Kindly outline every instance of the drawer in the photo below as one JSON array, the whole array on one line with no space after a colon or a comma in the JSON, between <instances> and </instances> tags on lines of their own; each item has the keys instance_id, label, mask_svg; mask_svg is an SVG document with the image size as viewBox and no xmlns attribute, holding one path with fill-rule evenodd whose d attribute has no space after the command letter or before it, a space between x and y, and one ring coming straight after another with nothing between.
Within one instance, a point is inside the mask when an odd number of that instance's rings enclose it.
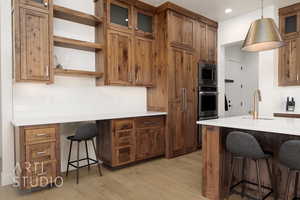
<instances>
[{"instance_id":1,"label":"drawer","mask_svg":"<svg viewBox=\"0 0 300 200\"><path fill-rule=\"evenodd\" d=\"M36 165L32 164L31 166L32 166L30 171L27 171L26 175L25 188L32 188L36 187L45 186L51 183L53 183L57 175L56 174L56 162L54 161L52 162L47 162L43 164L39 163Z\"/></svg>"},{"instance_id":2,"label":"drawer","mask_svg":"<svg viewBox=\"0 0 300 200\"><path fill-rule=\"evenodd\" d=\"M52 128L41 128L29 129L25 129L25 140L26 144L42 142L48 141L55 140L56 136L56 128L54 127L50 127Z\"/></svg>"},{"instance_id":3,"label":"drawer","mask_svg":"<svg viewBox=\"0 0 300 200\"><path fill-rule=\"evenodd\" d=\"M139 118L135 119L135 124L136 128L140 128L155 127L163 127L164 125L164 117L146 117L142 118Z\"/></svg>"},{"instance_id":4,"label":"drawer","mask_svg":"<svg viewBox=\"0 0 300 200\"><path fill-rule=\"evenodd\" d=\"M121 131L115 132L114 136L115 146L119 147L124 146L133 145L135 140L134 139L134 132L133 130L130 130L126 131Z\"/></svg>"},{"instance_id":5,"label":"drawer","mask_svg":"<svg viewBox=\"0 0 300 200\"><path fill-rule=\"evenodd\" d=\"M135 161L135 151L133 146L128 146L124 147L118 148L115 150L115 161L113 165L116 166L127 164Z\"/></svg>"},{"instance_id":6,"label":"drawer","mask_svg":"<svg viewBox=\"0 0 300 200\"><path fill-rule=\"evenodd\" d=\"M55 142L51 142L47 143L43 143L37 144L26 145L26 156L25 160L28 162L40 162L45 161L56 160L56 156L55 147L56 147Z\"/></svg>"},{"instance_id":7,"label":"drawer","mask_svg":"<svg viewBox=\"0 0 300 200\"><path fill-rule=\"evenodd\" d=\"M113 129L116 131L122 130L126 130L133 129L133 120L129 120L127 119L125 120L113 120Z\"/></svg>"}]
</instances>

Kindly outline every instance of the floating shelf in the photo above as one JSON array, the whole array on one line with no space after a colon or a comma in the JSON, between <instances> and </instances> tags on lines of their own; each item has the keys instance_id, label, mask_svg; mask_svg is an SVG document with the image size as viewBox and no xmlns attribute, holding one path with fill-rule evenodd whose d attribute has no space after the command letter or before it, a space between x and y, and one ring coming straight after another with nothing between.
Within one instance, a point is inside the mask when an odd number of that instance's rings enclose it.
<instances>
[{"instance_id":1,"label":"floating shelf","mask_svg":"<svg viewBox=\"0 0 300 200\"><path fill-rule=\"evenodd\" d=\"M65 76L82 77L90 77L101 78L103 77L103 73L99 72L95 72L79 70L63 69L54 69L55 74L58 75Z\"/></svg>"},{"instance_id":2,"label":"floating shelf","mask_svg":"<svg viewBox=\"0 0 300 200\"><path fill-rule=\"evenodd\" d=\"M79 49L77 50L94 51L99 51L103 49L103 45L96 43L89 42L77 40L67 38L58 36L54 36L54 45L57 46L68 48Z\"/></svg>"},{"instance_id":3,"label":"floating shelf","mask_svg":"<svg viewBox=\"0 0 300 200\"><path fill-rule=\"evenodd\" d=\"M96 26L102 23L103 22L103 18L93 15L88 14L78 11L63 7L62 6L54 5L54 17L66 20L71 21L78 23L92 26Z\"/></svg>"}]
</instances>

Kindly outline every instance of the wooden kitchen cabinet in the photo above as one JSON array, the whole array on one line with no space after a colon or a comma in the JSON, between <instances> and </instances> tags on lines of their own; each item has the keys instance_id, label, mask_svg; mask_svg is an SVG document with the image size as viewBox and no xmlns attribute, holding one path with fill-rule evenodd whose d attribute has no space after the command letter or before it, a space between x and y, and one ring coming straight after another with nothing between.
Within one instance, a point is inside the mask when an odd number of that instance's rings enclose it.
<instances>
[{"instance_id":1,"label":"wooden kitchen cabinet","mask_svg":"<svg viewBox=\"0 0 300 200\"><path fill-rule=\"evenodd\" d=\"M192 48L193 46L193 23L192 19L180 14L178 14L175 12L169 11L168 19L169 23L170 42L175 46L182 46Z\"/></svg>"},{"instance_id":2,"label":"wooden kitchen cabinet","mask_svg":"<svg viewBox=\"0 0 300 200\"><path fill-rule=\"evenodd\" d=\"M155 55L154 43L155 41L151 39L149 39L142 37L135 37L134 46L134 65L132 74L134 75L134 85L151 87L152 85L153 87L153 68L155 64L155 60L153 59Z\"/></svg>"},{"instance_id":3,"label":"wooden kitchen cabinet","mask_svg":"<svg viewBox=\"0 0 300 200\"><path fill-rule=\"evenodd\" d=\"M172 48L170 55L170 64L175 67L171 70L169 87L170 95L170 99L168 125L169 129L172 134L171 143L172 145L170 150L172 155L175 156L190 152L196 150L197 142L197 133L195 121L197 121L197 103L196 101L197 97L196 92L197 84L196 77L193 75L197 74L197 67L194 62L193 52L181 49L176 48Z\"/></svg>"},{"instance_id":4,"label":"wooden kitchen cabinet","mask_svg":"<svg viewBox=\"0 0 300 200\"><path fill-rule=\"evenodd\" d=\"M121 166L138 161L146 159L164 155L165 151L165 116L154 116L152 117L142 117L125 119L111 120L98 122L98 126L101 133L98 139L98 144L99 152L100 156L104 163L112 167L116 167Z\"/></svg>"},{"instance_id":5,"label":"wooden kitchen cabinet","mask_svg":"<svg viewBox=\"0 0 300 200\"><path fill-rule=\"evenodd\" d=\"M194 46L196 53L196 55L195 56L197 61L208 62L208 53L207 42L208 44L206 37L207 39L207 25L204 23L197 21L195 21L194 38Z\"/></svg>"},{"instance_id":6,"label":"wooden kitchen cabinet","mask_svg":"<svg viewBox=\"0 0 300 200\"><path fill-rule=\"evenodd\" d=\"M20 168L16 170L16 179L19 183L20 189L29 189L46 186L56 181L55 179L60 175L60 146L59 127L56 123L52 125L48 125L30 126L20 127L16 128L15 135L15 142L16 162Z\"/></svg>"},{"instance_id":7,"label":"wooden kitchen cabinet","mask_svg":"<svg viewBox=\"0 0 300 200\"><path fill-rule=\"evenodd\" d=\"M298 39L294 39L288 40L286 41L287 45L279 49L279 84L280 86L299 85L300 59L300 38L296 38Z\"/></svg>"},{"instance_id":8,"label":"wooden kitchen cabinet","mask_svg":"<svg viewBox=\"0 0 300 200\"><path fill-rule=\"evenodd\" d=\"M108 42L107 57L108 71L107 75L108 83L112 85L116 84L117 85L129 85L131 84L133 80L132 67L132 57L133 59L132 52L132 36L129 34L111 30L109 30L107 34L108 34L108 39L107 44Z\"/></svg>"},{"instance_id":9,"label":"wooden kitchen cabinet","mask_svg":"<svg viewBox=\"0 0 300 200\"><path fill-rule=\"evenodd\" d=\"M135 35L138 36L146 37L147 38L152 39L154 38L155 30L155 17L154 13L145 11L141 9L137 8L135 8L134 16L135 22Z\"/></svg>"},{"instance_id":10,"label":"wooden kitchen cabinet","mask_svg":"<svg viewBox=\"0 0 300 200\"><path fill-rule=\"evenodd\" d=\"M35 1L14 1L15 12L13 16L14 24L14 43L15 47L14 56L15 80L18 82L39 82L52 83L53 79L52 68L52 25L49 24L52 23L52 15L42 9L38 9L26 6L19 3L26 3L34 5L38 3ZM52 6L51 1L47 1L49 6Z\"/></svg>"},{"instance_id":11,"label":"wooden kitchen cabinet","mask_svg":"<svg viewBox=\"0 0 300 200\"><path fill-rule=\"evenodd\" d=\"M115 0L107 0L107 16L109 28L112 29L119 31L131 32L132 30L133 21L132 12L132 5L123 1Z\"/></svg>"},{"instance_id":12,"label":"wooden kitchen cabinet","mask_svg":"<svg viewBox=\"0 0 300 200\"><path fill-rule=\"evenodd\" d=\"M278 82L279 86L295 86L300 85L299 77L300 69L300 37L299 33L300 29L300 3L283 8L279 9L280 22L280 26L279 28L282 35L286 44L285 46L279 49Z\"/></svg>"}]
</instances>

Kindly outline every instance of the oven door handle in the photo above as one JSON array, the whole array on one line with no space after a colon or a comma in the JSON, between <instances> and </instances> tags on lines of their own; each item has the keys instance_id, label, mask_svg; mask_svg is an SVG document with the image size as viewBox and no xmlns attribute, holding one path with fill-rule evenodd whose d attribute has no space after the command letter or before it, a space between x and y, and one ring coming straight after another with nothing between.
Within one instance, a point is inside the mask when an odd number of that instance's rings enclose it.
<instances>
[{"instance_id":1,"label":"oven door handle","mask_svg":"<svg viewBox=\"0 0 300 200\"><path fill-rule=\"evenodd\" d=\"M202 91L198 93L203 94L216 94L216 95L220 93L218 92L204 92Z\"/></svg>"}]
</instances>

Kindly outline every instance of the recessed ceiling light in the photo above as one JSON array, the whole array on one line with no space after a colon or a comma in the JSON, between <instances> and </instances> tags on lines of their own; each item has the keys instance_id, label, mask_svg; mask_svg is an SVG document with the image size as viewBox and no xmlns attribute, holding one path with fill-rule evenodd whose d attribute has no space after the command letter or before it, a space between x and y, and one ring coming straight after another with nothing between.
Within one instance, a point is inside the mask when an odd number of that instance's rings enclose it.
<instances>
[{"instance_id":1,"label":"recessed ceiling light","mask_svg":"<svg viewBox=\"0 0 300 200\"><path fill-rule=\"evenodd\" d=\"M232 9L231 8L227 8L225 11L226 14L228 14L232 12Z\"/></svg>"}]
</instances>

